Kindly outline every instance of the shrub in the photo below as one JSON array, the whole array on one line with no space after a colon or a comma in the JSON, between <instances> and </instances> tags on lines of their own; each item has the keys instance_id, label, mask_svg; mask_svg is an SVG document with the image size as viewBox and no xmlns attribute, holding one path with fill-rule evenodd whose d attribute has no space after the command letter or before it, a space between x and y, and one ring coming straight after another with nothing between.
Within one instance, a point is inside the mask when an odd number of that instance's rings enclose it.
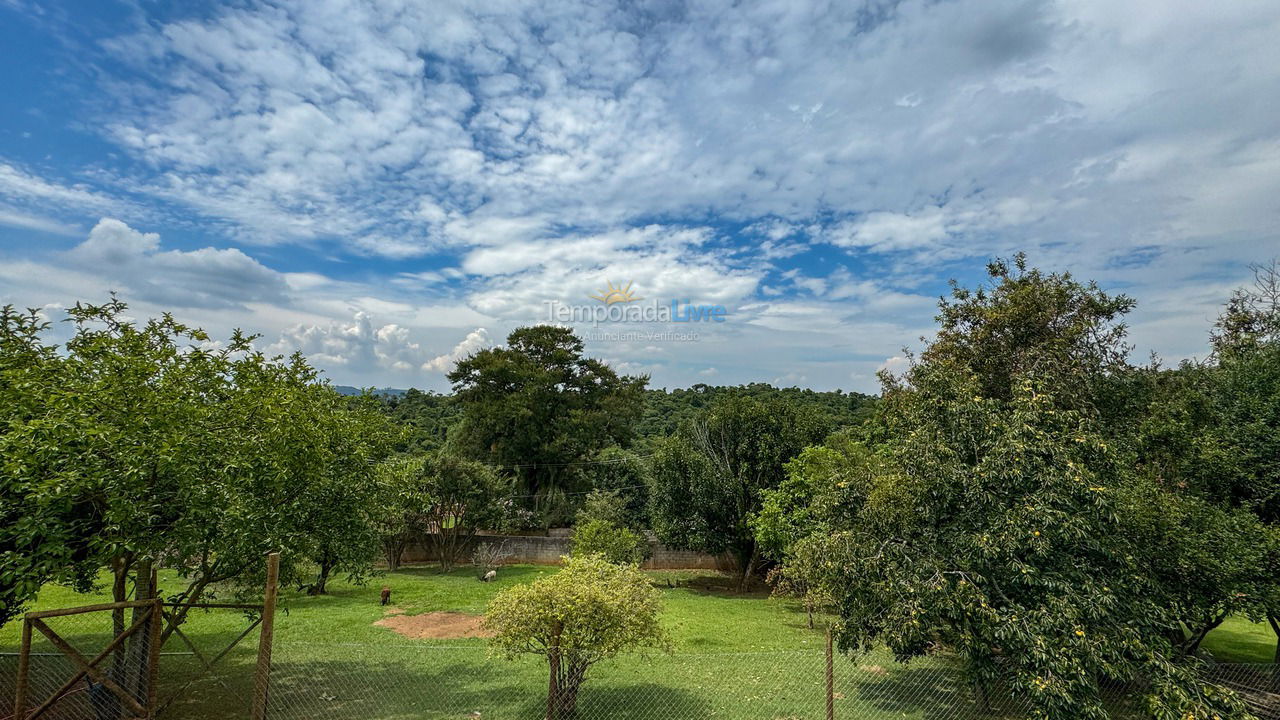
<instances>
[{"instance_id":1,"label":"shrub","mask_svg":"<svg viewBox=\"0 0 1280 720\"><path fill-rule=\"evenodd\" d=\"M659 622L660 594L636 566L612 564L599 555L566 558L566 567L556 574L503 590L491 600L483 626L494 634L490 645L497 653L511 660L528 653L547 657L551 678L548 701L549 717L560 720L571 717L575 713L578 692L589 668L599 661L613 657L623 650L641 647L667 648L667 637Z\"/></svg>"},{"instance_id":2,"label":"shrub","mask_svg":"<svg viewBox=\"0 0 1280 720\"><path fill-rule=\"evenodd\" d=\"M636 532L601 519L593 519L580 524L574 528L571 540L571 551L574 556L599 555L610 563L638 565L646 559L649 549L649 544L643 536Z\"/></svg>"}]
</instances>

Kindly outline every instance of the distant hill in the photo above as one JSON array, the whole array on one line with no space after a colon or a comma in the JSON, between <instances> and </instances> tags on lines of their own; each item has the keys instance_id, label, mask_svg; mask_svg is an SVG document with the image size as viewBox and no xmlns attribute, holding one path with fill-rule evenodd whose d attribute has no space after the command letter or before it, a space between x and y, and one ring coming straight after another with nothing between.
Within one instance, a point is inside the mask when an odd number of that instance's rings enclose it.
<instances>
[{"instance_id":1,"label":"distant hill","mask_svg":"<svg viewBox=\"0 0 1280 720\"><path fill-rule=\"evenodd\" d=\"M386 388L374 388L372 394L385 397L400 397L405 395L409 391L404 389ZM339 394L350 396L360 395L364 390L353 386L339 385L332 386Z\"/></svg>"}]
</instances>

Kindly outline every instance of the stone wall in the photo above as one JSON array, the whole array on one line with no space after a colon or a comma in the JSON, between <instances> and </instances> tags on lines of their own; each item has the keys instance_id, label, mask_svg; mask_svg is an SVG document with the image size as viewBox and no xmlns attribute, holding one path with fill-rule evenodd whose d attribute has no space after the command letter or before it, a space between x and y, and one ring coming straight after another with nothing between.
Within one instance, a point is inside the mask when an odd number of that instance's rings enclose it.
<instances>
[{"instance_id":1,"label":"stone wall","mask_svg":"<svg viewBox=\"0 0 1280 720\"><path fill-rule=\"evenodd\" d=\"M506 562L514 564L560 564L560 558L570 553L570 542L567 536L522 536L478 535L473 539L473 543L504 544L504 551L511 554ZM731 571L736 563L729 557L667 548L659 543L651 541L651 556L642 567L646 569L698 569ZM436 559L424 545L415 543L407 549L402 559L405 563L428 562ZM461 559L464 563L469 561L471 551L468 547Z\"/></svg>"}]
</instances>

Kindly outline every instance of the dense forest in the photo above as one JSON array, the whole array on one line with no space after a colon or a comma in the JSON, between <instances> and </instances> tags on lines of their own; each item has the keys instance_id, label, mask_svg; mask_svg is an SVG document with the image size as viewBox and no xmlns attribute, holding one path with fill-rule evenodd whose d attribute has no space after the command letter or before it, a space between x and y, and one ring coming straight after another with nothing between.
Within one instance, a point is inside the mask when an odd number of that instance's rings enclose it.
<instances>
[{"instance_id":1,"label":"dense forest","mask_svg":"<svg viewBox=\"0 0 1280 720\"><path fill-rule=\"evenodd\" d=\"M757 400L782 399L813 409L828 417L834 427L846 427L858 424L870 415L875 405L875 397L855 392L810 390L795 387L778 388L766 383L751 383L737 386L719 386L696 384L689 388L645 389L642 415L634 428L636 446L646 447L652 440L670 435L705 409L731 397L749 397ZM428 391L380 389L372 391L380 400L383 411L398 424L410 430L400 449L407 451L433 450L443 446L449 430L462 416L453 396ZM336 386L339 392L346 395L358 394L360 390L347 386Z\"/></svg>"}]
</instances>

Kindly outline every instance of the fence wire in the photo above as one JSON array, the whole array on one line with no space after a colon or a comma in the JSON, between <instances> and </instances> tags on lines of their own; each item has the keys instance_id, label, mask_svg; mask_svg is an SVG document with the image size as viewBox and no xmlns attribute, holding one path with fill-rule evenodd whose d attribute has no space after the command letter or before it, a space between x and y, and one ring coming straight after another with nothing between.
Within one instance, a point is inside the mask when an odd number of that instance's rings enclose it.
<instances>
[{"instance_id":1,"label":"fence wire","mask_svg":"<svg viewBox=\"0 0 1280 720\"><path fill-rule=\"evenodd\" d=\"M548 673L546 660L535 656L511 662L491 655L481 640L424 640L336 642L290 634L286 615L277 624L280 639L274 645L268 711L270 720L408 720L413 717L482 720L534 720L547 717ZM819 641L812 649L736 652L624 654L591 667L576 699L576 720L685 720L691 718L824 720L827 716L827 660ZM1028 708L999 687L979 693L953 664L936 657L901 665L876 654L854 660L837 654L831 663L832 716L850 720L1001 720L1028 717ZM208 665L249 626L245 615L232 611L195 612L159 654L158 717L198 720L231 720L249 717L257 634L253 632L215 663ZM1207 667L1207 678L1239 692L1261 719L1280 718L1280 673L1275 665L1218 664ZM35 708L76 675L78 667L39 632L33 634L28 709ZM81 677L43 717L59 720L113 720L125 716L95 684ZM113 636L110 612L47 619L51 628L88 659L103 651ZM11 717L18 653L7 626L0 647L0 719ZM101 666L123 685L145 671L128 642ZM1131 688L1109 688L1108 697L1112 718L1136 716L1138 693Z\"/></svg>"},{"instance_id":2,"label":"fence wire","mask_svg":"<svg viewBox=\"0 0 1280 720\"><path fill-rule=\"evenodd\" d=\"M275 645L268 716L280 720L359 718L474 718L478 720L526 720L547 717L548 672L545 660L537 658L509 661L490 656L483 647L404 644L391 646L285 642ZM577 719L670 720L697 718L823 719L827 717L826 656L817 650L629 655L611 659L589 669L576 700ZM1026 717L1025 708L1003 696L979 700L957 671L928 661L908 665L856 663L837 655L832 665L833 713L838 718L996 719Z\"/></svg>"}]
</instances>

